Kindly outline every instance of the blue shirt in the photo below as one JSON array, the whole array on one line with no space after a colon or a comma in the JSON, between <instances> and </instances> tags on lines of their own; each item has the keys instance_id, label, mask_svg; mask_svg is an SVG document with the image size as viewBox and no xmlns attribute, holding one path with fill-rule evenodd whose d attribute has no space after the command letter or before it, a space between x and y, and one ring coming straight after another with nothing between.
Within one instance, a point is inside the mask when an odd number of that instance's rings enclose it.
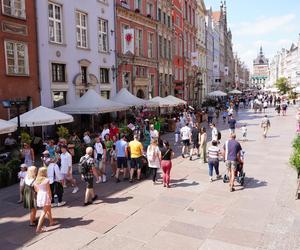
<instances>
[{"instance_id":1,"label":"blue shirt","mask_svg":"<svg viewBox=\"0 0 300 250\"><path fill-rule=\"evenodd\" d=\"M230 119L228 122L230 130L231 129L235 129L236 120L235 119Z\"/></svg>"},{"instance_id":2,"label":"blue shirt","mask_svg":"<svg viewBox=\"0 0 300 250\"><path fill-rule=\"evenodd\" d=\"M226 150L226 154L225 156L228 161L237 161L238 158L237 157L238 153L242 150L240 143L235 140L231 139L226 142L224 146L224 150ZM228 144L227 148L226 149L226 144Z\"/></svg>"},{"instance_id":3,"label":"blue shirt","mask_svg":"<svg viewBox=\"0 0 300 250\"><path fill-rule=\"evenodd\" d=\"M118 140L115 145L116 147L117 157L126 157L126 148L128 145L126 141L122 140Z\"/></svg>"}]
</instances>

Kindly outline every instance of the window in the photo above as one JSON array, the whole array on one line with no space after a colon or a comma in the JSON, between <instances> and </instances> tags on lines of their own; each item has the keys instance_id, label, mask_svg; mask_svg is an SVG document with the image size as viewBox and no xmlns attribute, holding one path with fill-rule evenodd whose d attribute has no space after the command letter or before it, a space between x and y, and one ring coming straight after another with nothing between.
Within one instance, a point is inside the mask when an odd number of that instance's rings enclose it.
<instances>
[{"instance_id":1,"label":"window","mask_svg":"<svg viewBox=\"0 0 300 250\"><path fill-rule=\"evenodd\" d=\"M171 55L172 57L171 52L171 42L172 41L168 40L168 59L171 59Z\"/></svg>"},{"instance_id":2,"label":"window","mask_svg":"<svg viewBox=\"0 0 300 250\"><path fill-rule=\"evenodd\" d=\"M158 8L158 18L157 16L158 21L162 22L161 21L161 10L162 9Z\"/></svg>"},{"instance_id":3,"label":"window","mask_svg":"<svg viewBox=\"0 0 300 250\"><path fill-rule=\"evenodd\" d=\"M110 99L110 91L106 90L105 91L101 91L101 96L106 99Z\"/></svg>"},{"instance_id":4,"label":"window","mask_svg":"<svg viewBox=\"0 0 300 250\"><path fill-rule=\"evenodd\" d=\"M155 80L155 77L152 73L150 76L150 87L149 91L150 89L149 94L149 98L151 99L154 95Z\"/></svg>"},{"instance_id":5,"label":"window","mask_svg":"<svg viewBox=\"0 0 300 250\"><path fill-rule=\"evenodd\" d=\"M143 43L142 38L142 34L143 36L142 30L136 30L136 52L137 56L143 56L142 49L142 45Z\"/></svg>"},{"instance_id":6,"label":"window","mask_svg":"<svg viewBox=\"0 0 300 250\"><path fill-rule=\"evenodd\" d=\"M122 35L122 39L124 39L124 31L127 29L129 29L129 26L128 25L124 25L123 23L122 27L122 31L121 29ZM121 46L122 44L122 50L124 54L124 44L122 41Z\"/></svg>"},{"instance_id":7,"label":"window","mask_svg":"<svg viewBox=\"0 0 300 250\"><path fill-rule=\"evenodd\" d=\"M171 18L168 14L167 21L168 27L171 28Z\"/></svg>"},{"instance_id":8,"label":"window","mask_svg":"<svg viewBox=\"0 0 300 250\"><path fill-rule=\"evenodd\" d=\"M153 35L154 37L153 33L149 33L148 36L148 57L151 58L153 57Z\"/></svg>"},{"instance_id":9,"label":"window","mask_svg":"<svg viewBox=\"0 0 300 250\"><path fill-rule=\"evenodd\" d=\"M76 31L77 37L76 35L77 41L77 46L81 48L86 48L88 47L87 30L87 14L80 12L76 11Z\"/></svg>"},{"instance_id":10,"label":"window","mask_svg":"<svg viewBox=\"0 0 300 250\"><path fill-rule=\"evenodd\" d=\"M146 7L147 9L147 15L151 16L152 18L153 16L153 4L149 2L148 2Z\"/></svg>"},{"instance_id":11,"label":"window","mask_svg":"<svg viewBox=\"0 0 300 250\"><path fill-rule=\"evenodd\" d=\"M5 41L5 45L6 65L6 73L10 75L27 75L29 74L28 55L28 51L27 44L20 42Z\"/></svg>"},{"instance_id":12,"label":"window","mask_svg":"<svg viewBox=\"0 0 300 250\"><path fill-rule=\"evenodd\" d=\"M164 58L167 58L167 40L168 39L164 38L164 50L163 48L164 52Z\"/></svg>"},{"instance_id":13,"label":"window","mask_svg":"<svg viewBox=\"0 0 300 250\"><path fill-rule=\"evenodd\" d=\"M176 16L176 25L179 26L180 26L180 20L179 16Z\"/></svg>"},{"instance_id":14,"label":"window","mask_svg":"<svg viewBox=\"0 0 300 250\"><path fill-rule=\"evenodd\" d=\"M66 82L66 76L65 71L66 65L64 64L52 63L52 82Z\"/></svg>"},{"instance_id":15,"label":"window","mask_svg":"<svg viewBox=\"0 0 300 250\"><path fill-rule=\"evenodd\" d=\"M182 57L183 55L182 56L183 49L183 45L182 47L183 43L182 45L182 39L180 36L179 41L179 56Z\"/></svg>"},{"instance_id":16,"label":"window","mask_svg":"<svg viewBox=\"0 0 300 250\"><path fill-rule=\"evenodd\" d=\"M83 84L87 84L87 67L83 66L81 66L81 72L82 82Z\"/></svg>"},{"instance_id":17,"label":"window","mask_svg":"<svg viewBox=\"0 0 300 250\"><path fill-rule=\"evenodd\" d=\"M108 44L108 22L107 20L99 19L99 51L102 52L108 52L109 48Z\"/></svg>"},{"instance_id":18,"label":"window","mask_svg":"<svg viewBox=\"0 0 300 250\"><path fill-rule=\"evenodd\" d=\"M53 91L52 95L53 103L54 108L65 105L67 103L66 98L67 92L65 91Z\"/></svg>"},{"instance_id":19,"label":"window","mask_svg":"<svg viewBox=\"0 0 300 250\"><path fill-rule=\"evenodd\" d=\"M51 3L48 4L49 25L49 38L51 42L60 43L64 42L63 41L62 26L62 6L57 4Z\"/></svg>"},{"instance_id":20,"label":"window","mask_svg":"<svg viewBox=\"0 0 300 250\"><path fill-rule=\"evenodd\" d=\"M107 68L100 68L100 83L103 84L108 84L110 83L109 78L109 69Z\"/></svg>"},{"instance_id":21,"label":"window","mask_svg":"<svg viewBox=\"0 0 300 250\"><path fill-rule=\"evenodd\" d=\"M147 68L143 66L136 66L136 77L143 78L147 78Z\"/></svg>"},{"instance_id":22,"label":"window","mask_svg":"<svg viewBox=\"0 0 300 250\"><path fill-rule=\"evenodd\" d=\"M161 35L159 37L159 56L162 57L163 57L163 40L161 39L163 39Z\"/></svg>"},{"instance_id":23,"label":"window","mask_svg":"<svg viewBox=\"0 0 300 250\"><path fill-rule=\"evenodd\" d=\"M15 17L24 19L26 18L25 5L25 0L3 0L2 3L2 10L3 14L4 14Z\"/></svg>"},{"instance_id":24,"label":"window","mask_svg":"<svg viewBox=\"0 0 300 250\"><path fill-rule=\"evenodd\" d=\"M163 24L167 25L166 24L167 20L166 19L166 14L167 13L163 12Z\"/></svg>"},{"instance_id":25,"label":"window","mask_svg":"<svg viewBox=\"0 0 300 250\"><path fill-rule=\"evenodd\" d=\"M135 3L134 5L135 9L139 9L141 12L141 0L135 0L134 4Z\"/></svg>"}]
</instances>

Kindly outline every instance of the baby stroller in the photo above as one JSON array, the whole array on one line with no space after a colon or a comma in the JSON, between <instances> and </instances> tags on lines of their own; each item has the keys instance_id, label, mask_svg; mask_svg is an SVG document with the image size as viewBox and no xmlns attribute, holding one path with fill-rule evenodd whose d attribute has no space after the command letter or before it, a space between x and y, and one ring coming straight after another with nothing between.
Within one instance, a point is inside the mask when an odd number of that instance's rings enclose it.
<instances>
[{"instance_id":1,"label":"baby stroller","mask_svg":"<svg viewBox=\"0 0 300 250\"><path fill-rule=\"evenodd\" d=\"M246 174L244 171L243 166L244 168L244 157L245 151L241 151L241 157L240 155L241 161L242 162L238 162L237 168L235 174L235 179L242 187L244 184L244 182ZM223 182L226 183L230 182L229 181L229 176L226 174L224 174L223 178Z\"/></svg>"}]
</instances>

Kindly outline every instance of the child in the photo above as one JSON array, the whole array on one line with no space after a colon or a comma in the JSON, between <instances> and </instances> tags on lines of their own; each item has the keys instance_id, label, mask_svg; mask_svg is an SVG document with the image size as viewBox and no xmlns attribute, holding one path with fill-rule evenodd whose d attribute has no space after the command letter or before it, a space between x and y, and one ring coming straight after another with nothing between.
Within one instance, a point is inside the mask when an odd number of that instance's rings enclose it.
<instances>
[{"instance_id":1,"label":"child","mask_svg":"<svg viewBox=\"0 0 300 250\"><path fill-rule=\"evenodd\" d=\"M225 122L226 124L226 119L228 115L228 113L226 109L225 108L222 114L224 124Z\"/></svg>"},{"instance_id":2,"label":"child","mask_svg":"<svg viewBox=\"0 0 300 250\"><path fill-rule=\"evenodd\" d=\"M52 217L51 206L51 196L50 181L47 177L47 169L46 167L42 167L38 170L38 174L36 180L34 184L35 191L37 192L37 207L43 208L43 210L38 222L38 227L37 225L36 233L46 232L45 227L42 227L44 222L44 221L46 214L49 220L49 225L52 226L56 224Z\"/></svg>"},{"instance_id":3,"label":"child","mask_svg":"<svg viewBox=\"0 0 300 250\"><path fill-rule=\"evenodd\" d=\"M247 139L247 128L245 123L241 128L242 132L243 141L246 141Z\"/></svg>"},{"instance_id":4,"label":"child","mask_svg":"<svg viewBox=\"0 0 300 250\"><path fill-rule=\"evenodd\" d=\"M117 160L116 147L117 146L113 145L111 150L110 153L111 161L112 173L111 177L114 177L116 173L117 165Z\"/></svg>"},{"instance_id":5,"label":"child","mask_svg":"<svg viewBox=\"0 0 300 250\"><path fill-rule=\"evenodd\" d=\"M24 186L25 182L24 181L27 174L27 165L25 164L21 164L20 169L21 167L21 171L18 174L18 179L20 180L19 195L19 199L18 203L22 203L23 201L23 196Z\"/></svg>"}]
</instances>

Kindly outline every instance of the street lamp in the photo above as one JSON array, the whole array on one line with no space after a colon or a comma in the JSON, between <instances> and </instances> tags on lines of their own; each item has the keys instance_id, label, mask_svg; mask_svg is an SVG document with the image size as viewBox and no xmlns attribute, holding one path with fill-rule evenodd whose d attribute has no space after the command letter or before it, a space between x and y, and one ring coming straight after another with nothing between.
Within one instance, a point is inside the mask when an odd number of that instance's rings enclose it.
<instances>
[{"instance_id":1,"label":"street lamp","mask_svg":"<svg viewBox=\"0 0 300 250\"><path fill-rule=\"evenodd\" d=\"M20 137L20 108L22 105L26 105L28 104L28 100L24 101L18 100L3 100L2 103L3 107L8 109L12 107L16 107L17 113L17 139L19 143Z\"/></svg>"}]
</instances>

